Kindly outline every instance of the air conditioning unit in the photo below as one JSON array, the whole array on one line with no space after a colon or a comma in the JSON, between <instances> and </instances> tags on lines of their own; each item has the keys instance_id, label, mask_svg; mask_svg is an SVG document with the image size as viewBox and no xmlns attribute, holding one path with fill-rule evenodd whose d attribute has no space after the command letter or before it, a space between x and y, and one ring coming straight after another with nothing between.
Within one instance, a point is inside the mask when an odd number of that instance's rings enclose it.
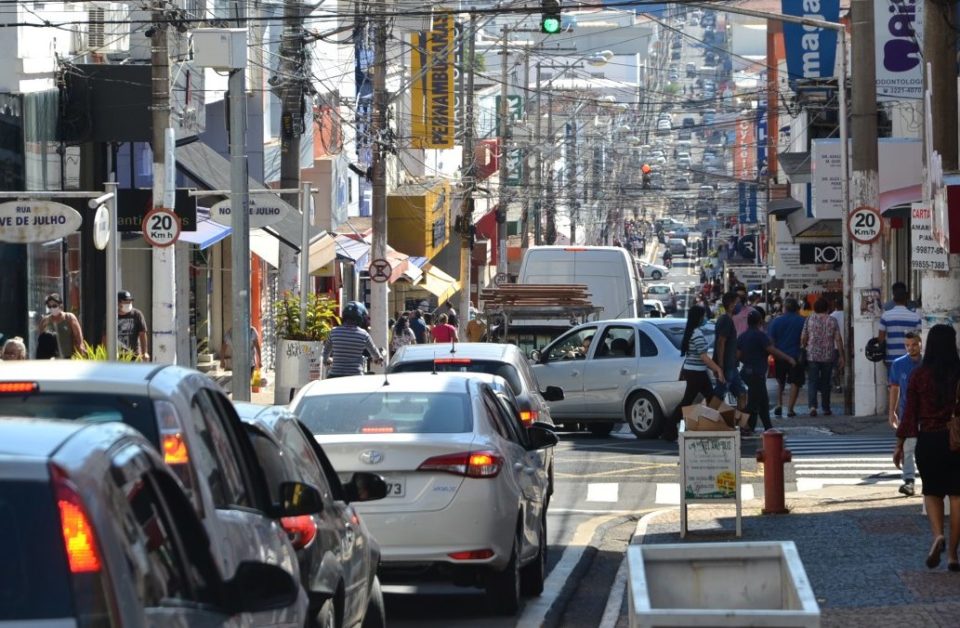
<instances>
[{"instance_id":1,"label":"air conditioning unit","mask_svg":"<svg viewBox=\"0 0 960 628\"><path fill-rule=\"evenodd\" d=\"M130 6L117 2L88 2L80 5L87 11L87 23L80 26L77 32L76 53L115 53L128 51L130 46Z\"/></svg>"}]
</instances>

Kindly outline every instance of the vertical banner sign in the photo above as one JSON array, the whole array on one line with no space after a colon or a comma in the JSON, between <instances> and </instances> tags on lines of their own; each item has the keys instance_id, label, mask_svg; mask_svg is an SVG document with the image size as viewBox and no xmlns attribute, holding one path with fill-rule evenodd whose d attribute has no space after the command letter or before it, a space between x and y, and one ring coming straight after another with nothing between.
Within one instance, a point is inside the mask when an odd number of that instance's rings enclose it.
<instances>
[{"instance_id":1,"label":"vertical banner sign","mask_svg":"<svg viewBox=\"0 0 960 628\"><path fill-rule=\"evenodd\" d=\"M835 66L837 50L837 32L833 30L826 30L801 24L783 23L783 29L789 79L791 85L799 79L815 79L835 76ZM839 21L840 0L782 0L782 14L787 15L835 22ZM883 0L876 4L886 4Z\"/></svg>"},{"instance_id":2,"label":"vertical banner sign","mask_svg":"<svg viewBox=\"0 0 960 628\"><path fill-rule=\"evenodd\" d=\"M757 108L755 137L756 139L756 166L758 176L765 177L768 171L767 166L767 110L765 101ZM761 85L765 86L765 81L761 81Z\"/></svg>"},{"instance_id":3,"label":"vertical banner sign","mask_svg":"<svg viewBox=\"0 0 960 628\"><path fill-rule=\"evenodd\" d=\"M874 9L876 88L878 100L919 99L923 97L923 2L919 0L874 0Z\"/></svg>"},{"instance_id":4,"label":"vertical banner sign","mask_svg":"<svg viewBox=\"0 0 960 628\"><path fill-rule=\"evenodd\" d=\"M733 149L734 169L734 177L739 180L754 180L756 176L755 121L753 115L743 114L736 121L736 135Z\"/></svg>"},{"instance_id":5,"label":"vertical banner sign","mask_svg":"<svg viewBox=\"0 0 960 628\"><path fill-rule=\"evenodd\" d=\"M948 255L945 249L934 238L932 226L933 211L929 203L912 203L911 208L911 270L930 270L947 272L948 268Z\"/></svg>"},{"instance_id":6,"label":"vertical banner sign","mask_svg":"<svg viewBox=\"0 0 960 628\"><path fill-rule=\"evenodd\" d=\"M463 130L463 124L465 117L465 78L466 72L464 66L464 51L465 45L464 38L466 31L462 22L454 21L455 36L454 65L454 74L456 85L454 115L455 137L461 137Z\"/></svg>"},{"instance_id":7,"label":"vertical banner sign","mask_svg":"<svg viewBox=\"0 0 960 628\"><path fill-rule=\"evenodd\" d=\"M758 222L757 200L757 184L749 184L748 188L747 211L747 218L746 223L755 224Z\"/></svg>"},{"instance_id":8,"label":"vertical banner sign","mask_svg":"<svg viewBox=\"0 0 960 628\"><path fill-rule=\"evenodd\" d=\"M452 14L444 11L434 13L427 43L428 49L429 69L427 77L426 107L427 135L424 148L441 149L452 148L454 144L454 61L455 39L454 22Z\"/></svg>"},{"instance_id":9,"label":"vertical banner sign","mask_svg":"<svg viewBox=\"0 0 960 628\"><path fill-rule=\"evenodd\" d=\"M506 165L507 175L505 179L505 184L509 186L518 186L522 185L523 171L523 148L512 148L505 150Z\"/></svg>"},{"instance_id":10,"label":"vertical banner sign","mask_svg":"<svg viewBox=\"0 0 960 628\"><path fill-rule=\"evenodd\" d=\"M748 217L747 202L747 190L746 192L747 184L741 181L738 185L738 223L742 224L746 222Z\"/></svg>"},{"instance_id":11,"label":"vertical banner sign","mask_svg":"<svg viewBox=\"0 0 960 628\"><path fill-rule=\"evenodd\" d=\"M412 79L410 89L411 115L411 134L415 146L421 147L426 137L426 115L425 98L427 79L425 71L426 63L426 34L421 31L411 33L411 75Z\"/></svg>"}]
</instances>

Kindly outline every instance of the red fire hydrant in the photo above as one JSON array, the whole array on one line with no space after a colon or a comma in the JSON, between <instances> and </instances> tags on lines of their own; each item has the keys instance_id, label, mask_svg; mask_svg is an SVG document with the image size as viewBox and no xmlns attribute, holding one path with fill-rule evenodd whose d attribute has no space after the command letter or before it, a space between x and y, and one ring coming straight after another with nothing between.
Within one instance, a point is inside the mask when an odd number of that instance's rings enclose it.
<instances>
[{"instance_id":1,"label":"red fire hydrant","mask_svg":"<svg viewBox=\"0 0 960 628\"><path fill-rule=\"evenodd\" d=\"M763 514L784 514L788 512L785 506L784 471L784 463L792 461L792 455L790 451L784 448L784 433L774 429L764 431L762 449L758 450L756 456L757 461L764 463L764 503Z\"/></svg>"}]
</instances>

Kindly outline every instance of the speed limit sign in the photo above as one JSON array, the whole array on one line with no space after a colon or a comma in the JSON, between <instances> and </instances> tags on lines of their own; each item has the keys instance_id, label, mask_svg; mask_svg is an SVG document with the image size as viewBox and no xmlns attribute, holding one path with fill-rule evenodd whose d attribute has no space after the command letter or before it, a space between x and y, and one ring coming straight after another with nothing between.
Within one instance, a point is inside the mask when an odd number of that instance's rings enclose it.
<instances>
[{"instance_id":1,"label":"speed limit sign","mask_svg":"<svg viewBox=\"0 0 960 628\"><path fill-rule=\"evenodd\" d=\"M173 245L179 239L181 231L180 219L172 210L164 208L155 208L146 214L142 223L142 232L145 239L148 243L156 247L165 247Z\"/></svg>"},{"instance_id":2,"label":"speed limit sign","mask_svg":"<svg viewBox=\"0 0 960 628\"><path fill-rule=\"evenodd\" d=\"M847 228L852 238L856 241L863 244L869 244L876 240L881 234L882 222L880 213L875 208L867 206L861 206L853 210L848 217L848 221Z\"/></svg>"}]
</instances>

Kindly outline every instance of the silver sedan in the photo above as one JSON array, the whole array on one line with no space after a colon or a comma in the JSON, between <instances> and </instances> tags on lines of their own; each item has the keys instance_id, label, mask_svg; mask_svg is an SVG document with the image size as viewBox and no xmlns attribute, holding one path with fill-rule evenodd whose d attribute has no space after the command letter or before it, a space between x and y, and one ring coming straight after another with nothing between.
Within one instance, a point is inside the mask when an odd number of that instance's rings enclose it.
<instances>
[{"instance_id":1,"label":"silver sedan","mask_svg":"<svg viewBox=\"0 0 960 628\"><path fill-rule=\"evenodd\" d=\"M679 348L686 321L681 319L619 319L584 324L576 327L540 351L532 354L534 373L543 385L563 386L565 399L551 403L551 415L557 424L584 424L593 434L603 435L609 433L615 423L626 422L638 438L654 438L663 428L664 418L672 414L681 400L686 385L678 379L683 360ZM709 345L713 345L713 323L708 323L704 329Z\"/></svg>"}]
</instances>

